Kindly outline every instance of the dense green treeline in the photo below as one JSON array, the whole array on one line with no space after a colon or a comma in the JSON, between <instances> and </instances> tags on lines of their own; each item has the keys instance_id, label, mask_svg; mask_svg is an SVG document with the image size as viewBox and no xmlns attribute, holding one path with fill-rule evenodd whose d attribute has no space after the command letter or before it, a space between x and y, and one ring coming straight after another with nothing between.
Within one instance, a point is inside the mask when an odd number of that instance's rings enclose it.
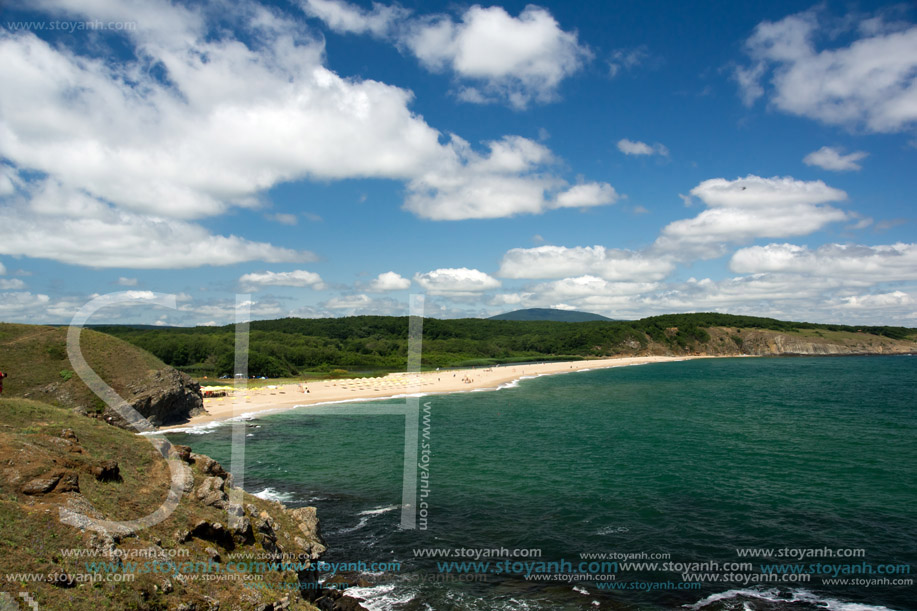
<instances>
[{"instance_id":1,"label":"dense green treeline","mask_svg":"<svg viewBox=\"0 0 917 611\"><path fill-rule=\"evenodd\" d=\"M577 358L639 352L651 341L676 350L689 350L710 340L709 327L728 327L788 332L805 329L836 331L861 331L900 340L913 334L915 330L899 327L857 327L790 322L766 318L710 313L658 315L636 321L597 321L573 323L548 321L518 321L467 319L425 319L423 325L423 367L460 366L553 358ZM327 372L339 369L354 371L404 369L407 356L408 317L357 316L342 318L314 319L291 318L252 322L250 328L249 371L254 375L273 377L293 376L305 372ZM141 328L125 326L102 326L95 329L117 336L149 351L170 365L197 375L227 375L233 372L235 329L229 325L221 327L171 328Z\"/></svg>"}]
</instances>

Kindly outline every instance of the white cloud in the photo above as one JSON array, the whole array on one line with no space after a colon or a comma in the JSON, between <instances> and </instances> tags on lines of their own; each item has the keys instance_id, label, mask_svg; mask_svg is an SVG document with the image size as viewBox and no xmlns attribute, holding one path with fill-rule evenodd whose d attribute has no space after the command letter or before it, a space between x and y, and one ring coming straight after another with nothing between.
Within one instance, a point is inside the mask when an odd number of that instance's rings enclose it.
<instances>
[{"instance_id":1,"label":"white cloud","mask_svg":"<svg viewBox=\"0 0 917 611\"><path fill-rule=\"evenodd\" d=\"M568 188L563 180L545 171L554 158L549 149L534 141L520 137L505 137L498 141L487 142L489 152L486 156L474 152L466 141L453 135L450 145L454 155L408 183L408 193L404 207L422 217L437 220L453 220L508 217L519 214L537 214L547 210L572 206L585 207L612 203L618 197L614 189L606 183L587 183Z\"/></svg>"},{"instance_id":2,"label":"white cloud","mask_svg":"<svg viewBox=\"0 0 917 611\"><path fill-rule=\"evenodd\" d=\"M554 207L560 208L583 207L590 207L615 203L619 197L614 188L610 185L606 183L589 183L585 184L576 185L565 191L558 194L556 198Z\"/></svg>"},{"instance_id":3,"label":"white cloud","mask_svg":"<svg viewBox=\"0 0 917 611\"><path fill-rule=\"evenodd\" d=\"M321 66L323 47L313 40L298 40L282 26L254 25L261 48L253 50L234 40L191 40L176 49L166 40L136 41L143 62L108 63L77 56L63 48L55 48L31 34L0 35L0 78L7 86L0 90L0 114L9 136L0 141L0 153L20 167L49 173L65 184L139 212L187 218L219 214L229 206L257 206L256 194L280 182L306 177L329 179L360 176L407 177L416 174L429 160L449 154L437 141L439 134L407 109L411 93L374 81L345 80ZM166 66L171 87L152 77L144 61Z\"/></svg>"},{"instance_id":4,"label":"white cloud","mask_svg":"<svg viewBox=\"0 0 917 611\"><path fill-rule=\"evenodd\" d=\"M9 195L15 192L15 186L12 178L13 174L12 169L5 165L0 164L0 197Z\"/></svg>"},{"instance_id":5,"label":"white cloud","mask_svg":"<svg viewBox=\"0 0 917 611\"><path fill-rule=\"evenodd\" d=\"M829 187L821 181L801 181L788 177L763 178L750 175L731 181L721 178L706 180L692 190L691 195L700 198L709 207L696 217L672 222L663 228L653 248L655 252L670 253L681 258L712 258L724 254L726 245L745 243L760 237L770 238L805 235L815 232L830 223L846 219L848 215L843 211L822 204L847 199L845 191Z\"/></svg>"},{"instance_id":6,"label":"white cloud","mask_svg":"<svg viewBox=\"0 0 917 611\"><path fill-rule=\"evenodd\" d=\"M747 273L777 272L804 274L856 283L871 283L917 280L917 244L900 243L875 246L827 244L811 251L808 247L784 243L750 247L738 250L730 260L730 267L734 272Z\"/></svg>"},{"instance_id":7,"label":"white cloud","mask_svg":"<svg viewBox=\"0 0 917 611\"><path fill-rule=\"evenodd\" d=\"M65 0L37 4L57 16L106 20L136 20L144 25L123 35L134 58L111 63L69 48L66 39L53 46L31 33L0 31L0 117L1 197L13 203L0 211L9 240L0 245L0 253L47 258L74 264L101 267L163 268L229 264L244 261L288 262L310 260L312 255L232 236L219 236L187 221L221 214L233 207L258 207L262 193L282 182L301 179L391 178L408 181L407 208L424 217L444 219L485 218L548 210L563 205L554 197L568 185L545 167L554 160L548 149L525 139L509 137L490 143L489 155L476 154L460 137L442 145L439 133L410 110L411 92L372 80L344 79L325 68L323 42L304 35L300 24L257 4L243 4L226 16L238 30L236 38L223 23L215 34L208 19L217 5L197 4L187 8L164 0L87 3ZM526 85L545 92L557 80L550 77L557 66L569 66L561 52L548 67L535 59L565 48L576 37L562 32L531 56L532 64L518 72ZM457 50L481 37L485 24L503 9L469 9L467 22L453 26ZM531 8L518 19L527 34L555 24L545 12ZM456 55L456 69L474 72L474 49ZM278 222L292 222L287 215L273 215ZM330 2L310 5L334 10ZM499 82L498 71L485 78ZM606 196L610 186L596 185ZM47 177L23 180L18 175Z\"/></svg>"},{"instance_id":8,"label":"white cloud","mask_svg":"<svg viewBox=\"0 0 917 611\"><path fill-rule=\"evenodd\" d=\"M527 249L518 248L509 250L503 257L498 275L507 278L557 278L594 275L611 281L648 280L653 281L662 279L672 272L675 266L670 258L663 256L649 256L643 253L625 250L607 249L603 246L581 247L570 247L546 245Z\"/></svg>"},{"instance_id":9,"label":"white cloud","mask_svg":"<svg viewBox=\"0 0 917 611\"><path fill-rule=\"evenodd\" d=\"M138 279L136 278L122 277L118 277L117 284L121 286L129 287L138 286Z\"/></svg>"},{"instance_id":10,"label":"white cloud","mask_svg":"<svg viewBox=\"0 0 917 611\"><path fill-rule=\"evenodd\" d=\"M410 280L401 276L395 272L389 271L378 275L370 284L369 290L376 292L382 292L408 289L411 284Z\"/></svg>"},{"instance_id":11,"label":"white cloud","mask_svg":"<svg viewBox=\"0 0 917 611\"><path fill-rule=\"evenodd\" d=\"M477 295L484 291L500 288L500 281L476 269L463 268L443 268L424 273L416 273L413 280L431 295L438 295L458 297Z\"/></svg>"},{"instance_id":12,"label":"white cloud","mask_svg":"<svg viewBox=\"0 0 917 611\"><path fill-rule=\"evenodd\" d=\"M373 2L373 9L369 11L348 3L332 0L303 0L300 4L305 12L309 15L321 19L334 31L340 33L352 33L357 34L370 33L378 37L385 37L400 19L407 15L407 11L397 6L388 6Z\"/></svg>"},{"instance_id":13,"label":"white cloud","mask_svg":"<svg viewBox=\"0 0 917 611\"><path fill-rule=\"evenodd\" d=\"M6 267L2 264L4 263L0 262L0 275L5 275L7 272Z\"/></svg>"},{"instance_id":14,"label":"white cloud","mask_svg":"<svg viewBox=\"0 0 917 611\"><path fill-rule=\"evenodd\" d=\"M20 279L16 278L10 279L6 279L0 278L0 290L20 290L26 288L25 283Z\"/></svg>"},{"instance_id":15,"label":"white cloud","mask_svg":"<svg viewBox=\"0 0 917 611\"><path fill-rule=\"evenodd\" d=\"M291 262L312 260L316 257L311 253L276 247L266 243L254 242L232 235L226 236L213 235L200 225L184 221L124 211L77 191L49 180L32 185L28 200L15 201L0 207L0 224L4 229L5 237L0 243L0 254L50 259L71 264L105 268L164 269L199 267L205 265L224 265L253 260L273 262Z\"/></svg>"},{"instance_id":16,"label":"white cloud","mask_svg":"<svg viewBox=\"0 0 917 611\"><path fill-rule=\"evenodd\" d=\"M360 309L366 307L373 302L372 300L368 295L362 294L357 295L343 296L330 299L324 303L325 307L333 309Z\"/></svg>"},{"instance_id":17,"label":"white cloud","mask_svg":"<svg viewBox=\"0 0 917 611\"><path fill-rule=\"evenodd\" d=\"M595 276L585 275L577 277L566 278L546 283L539 284L532 288L532 292L550 301L567 300L574 298L601 296L626 296L643 294L658 289L661 284L654 282L611 282Z\"/></svg>"},{"instance_id":18,"label":"white cloud","mask_svg":"<svg viewBox=\"0 0 917 611\"><path fill-rule=\"evenodd\" d=\"M541 102L552 100L561 81L578 71L591 56L587 48L579 44L576 33L564 31L546 9L530 5L514 18L500 6L484 7L474 5L466 10L457 24L451 17L441 15L414 22L402 42L416 55L423 65L434 70L451 69L457 77L478 84L466 89L461 99L474 102L501 101L520 109L527 107L533 100Z\"/></svg>"},{"instance_id":19,"label":"white cloud","mask_svg":"<svg viewBox=\"0 0 917 611\"><path fill-rule=\"evenodd\" d=\"M617 148L626 155L630 155L645 156L654 154L666 157L670 154L668 150L664 145L658 143L654 145L650 145L640 141L632 141L626 138L618 141Z\"/></svg>"},{"instance_id":20,"label":"white cloud","mask_svg":"<svg viewBox=\"0 0 917 611\"><path fill-rule=\"evenodd\" d=\"M887 293L862 295L860 296L850 296L842 298L842 302L838 307L854 309L870 309L905 306L913 306L917 301L910 295L901 291L895 291Z\"/></svg>"},{"instance_id":21,"label":"white cloud","mask_svg":"<svg viewBox=\"0 0 917 611\"><path fill-rule=\"evenodd\" d=\"M285 225L290 226L294 226L298 224L298 218L295 214L283 213L275 213L266 215L266 219Z\"/></svg>"},{"instance_id":22,"label":"white cloud","mask_svg":"<svg viewBox=\"0 0 917 611\"><path fill-rule=\"evenodd\" d=\"M401 301L389 298L372 298L364 294L355 294L335 297L321 304L325 312L334 315L373 315L402 316L407 313L407 304Z\"/></svg>"},{"instance_id":23,"label":"white cloud","mask_svg":"<svg viewBox=\"0 0 917 611\"><path fill-rule=\"evenodd\" d=\"M49 295L39 294L33 294L29 292L1 292L0 297L0 318L7 321L12 320L42 320L48 322L44 317L47 308L51 301Z\"/></svg>"},{"instance_id":24,"label":"white cloud","mask_svg":"<svg viewBox=\"0 0 917 611\"><path fill-rule=\"evenodd\" d=\"M861 165L857 162L867 157L868 153L860 151L850 153L845 155L835 148L826 146L808 154L802 161L809 166L815 166L832 171L857 171L861 169Z\"/></svg>"},{"instance_id":25,"label":"white cloud","mask_svg":"<svg viewBox=\"0 0 917 611\"><path fill-rule=\"evenodd\" d=\"M608 62L609 68L609 76L613 78L623 71L629 71L638 67L642 64L649 58L649 54L645 46L628 49L617 49L612 52Z\"/></svg>"},{"instance_id":26,"label":"white cloud","mask_svg":"<svg viewBox=\"0 0 917 611\"><path fill-rule=\"evenodd\" d=\"M240 276L239 283L243 290L257 290L262 287L269 286L294 287L310 287L317 290L323 290L324 284L319 274L305 270L295 270L288 272L274 272L270 271L250 273Z\"/></svg>"},{"instance_id":27,"label":"white cloud","mask_svg":"<svg viewBox=\"0 0 917 611\"><path fill-rule=\"evenodd\" d=\"M875 132L897 132L905 130L917 120L917 26L911 25L901 28L883 28L861 31L862 37L846 46L817 50L814 41L826 33L827 28L820 24L818 11L809 11L789 16L779 21L760 23L746 42L746 50L752 61L751 66L737 68L736 75L744 101L749 105L766 93L761 81L770 73L770 101L773 106L787 113L808 117L825 123L865 128Z\"/></svg>"}]
</instances>

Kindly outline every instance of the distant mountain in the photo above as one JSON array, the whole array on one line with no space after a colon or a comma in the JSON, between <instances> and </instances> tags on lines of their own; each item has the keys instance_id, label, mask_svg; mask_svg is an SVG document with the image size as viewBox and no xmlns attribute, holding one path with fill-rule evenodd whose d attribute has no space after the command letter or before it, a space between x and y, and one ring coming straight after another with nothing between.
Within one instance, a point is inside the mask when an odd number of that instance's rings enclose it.
<instances>
[{"instance_id":1,"label":"distant mountain","mask_svg":"<svg viewBox=\"0 0 917 611\"><path fill-rule=\"evenodd\" d=\"M532 308L513 311L490 317L489 320L534 321L582 322L593 321L611 321L612 319L593 313L545 308Z\"/></svg>"}]
</instances>

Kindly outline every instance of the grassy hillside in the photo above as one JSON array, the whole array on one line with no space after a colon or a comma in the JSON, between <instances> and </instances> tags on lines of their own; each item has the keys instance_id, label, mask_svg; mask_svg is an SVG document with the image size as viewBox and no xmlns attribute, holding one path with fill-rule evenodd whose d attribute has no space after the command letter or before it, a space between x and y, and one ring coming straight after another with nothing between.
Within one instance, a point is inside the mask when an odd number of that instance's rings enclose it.
<instances>
[{"instance_id":1,"label":"grassy hillside","mask_svg":"<svg viewBox=\"0 0 917 611\"><path fill-rule=\"evenodd\" d=\"M90 390L73 370L67 354L67 328L0 323L0 369L10 376L4 380L3 396L33 398L56 405L74 408L83 413L100 415L109 413L103 401ZM170 410L177 412L193 410L195 388L191 381L180 376L157 357L135 345L107 334L84 329L81 336L81 351L89 366L122 397L155 422L161 422Z\"/></svg>"},{"instance_id":2,"label":"grassy hillside","mask_svg":"<svg viewBox=\"0 0 917 611\"><path fill-rule=\"evenodd\" d=\"M781 321L777 319L709 313L656 316L636 321L597 321L572 324L553 321L520 321L465 319L449 320L425 319L423 329L423 364L425 368L479 365L529 360L574 359L629 354L740 354L748 352L764 354L781 353L781 342L770 342L761 336L780 334L807 339L809 343L821 344L831 334L840 339L837 350L825 348L823 353L839 352L908 351L917 349L909 344L917 337L917 330L900 327L860 327ZM249 366L251 374L272 377L293 376L311 372L328 374L334 370L365 371L401 370L406 364L408 321L407 317L361 316L343 318L315 319L291 318L251 322ZM142 329L112 326L98 328L147 349L169 364L198 375L231 374L234 355L234 330L233 326L178 329Z\"/></svg>"},{"instance_id":3,"label":"grassy hillside","mask_svg":"<svg viewBox=\"0 0 917 611\"><path fill-rule=\"evenodd\" d=\"M210 561L223 565L230 561L281 553L294 562L313 560L323 551L315 524L304 524L301 514L289 512L280 505L245 494L242 502L249 528L240 527L236 533L215 534L215 523L228 524L226 511L218 506L228 487L218 465L205 457L184 455L193 478L174 513L158 525L123 536L108 537L61 523L60 508L66 507L113 520L129 520L149 514L165 499L171 478L168 464L146 439L64 409L27 399L0 399L0 564L0 603L25 592L38 602L40 609L106 610L213 609L316 609L299 596L299 582L296 572L259 567L243 572L263 586L252 588L228 578L202 580L187 562L209 564L212 574L222 575ZM178 563L174 570L143 570L128 563L170 559ZM110 578L87 563L114 562L108 572L120 577ZM52 489L37 493L35 483L55 478L60 479ZM73 557L63 550L79 550L85 557ZM99 477L100 466L107 466L109 476ZM110 477L113 463L117 465L117 478ZM124 564L117 568L119 554ZM203 488L210 496L199 494Z\"/></svg>"},{"instance_id":4,"label":"grassy hillside","mask_svg":"<svg viewBox=\"0 0 917 611\"><path fill-rule=\"evenodd\" d=\"M10 376L4 380L4 396L22 396L28 394L50 400L54 403L64 405L86 405L101 409L102 403L74 373L68 359L66 344L67 328L0 323L0 369ZM148 352L117 338L90 330L83 330L81 346L84 357L92 368L119 393L126 393L128 386L135 383L139 375L168 366Z\"/></svg>"}]
</instances>

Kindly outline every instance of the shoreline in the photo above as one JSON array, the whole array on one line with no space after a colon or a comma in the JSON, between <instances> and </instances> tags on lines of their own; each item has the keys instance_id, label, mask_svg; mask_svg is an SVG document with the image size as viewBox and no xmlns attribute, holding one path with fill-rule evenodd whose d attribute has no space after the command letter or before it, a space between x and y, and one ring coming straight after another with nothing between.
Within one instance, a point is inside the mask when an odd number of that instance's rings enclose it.
<instances>
[{"instance_id":1,"label":"shoreline","mask_svg":"<svg viewBox=\"0 0 917 611\"><path fill-rule=\"evenodd\" d=\"M381 377L339 380L326 380L232 391L226 397L204 398L204 407L208 413L195 416L183 423L158 427L157 432L177 432L217 424L241 417L254 417L301 407L339 403L360 402L395 398L411 395L428 395L490 390L496 390L524 379L542 376L644 364L684 361L705 358L735 358L730 357L702 356L658 356L622 357L577 361L564 361L456 370L430 371L419 373L393 373Z\"/></svg>"}]
</instances>

